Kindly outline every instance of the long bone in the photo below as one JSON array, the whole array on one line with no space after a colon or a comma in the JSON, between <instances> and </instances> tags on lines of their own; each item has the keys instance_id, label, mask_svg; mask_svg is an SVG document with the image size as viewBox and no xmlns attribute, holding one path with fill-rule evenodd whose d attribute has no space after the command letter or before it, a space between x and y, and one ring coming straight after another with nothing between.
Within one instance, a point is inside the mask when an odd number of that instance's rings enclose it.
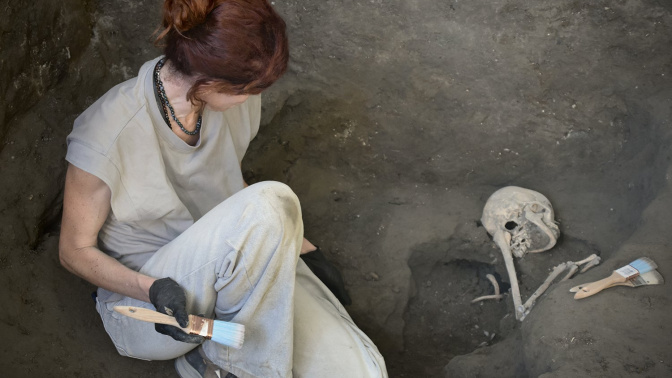
<instances>
[{"instance_id":1,"label":"long bone","mask_svg":"<svg viewBox=\"0 0 672 378\"><path fill-rule=\"evenodd\" d=\"M566 262L571 265L569 265L569 271L565 277L561 281L565 281L573 277L578 271L580 266L586 264L578 273L584 273L591 268L599 264L601 260L596 254L591 254L590 256L582 260L575 262Z\"/></svg>"},{"instance_id":2,"label":"long bone","mask_svg":"<svg viewBox=\"0 0 672 378\"><path fill-rule=\"evenodd\" d=\"M600 263L600 257L595 254L593 254L585 259L575 262L570 261L562 263L555 267L543 283L528 299L524 304L523 317L522 315L521 321L527 316L537 300L550 286L555 279L566 270L570 272L560 281L564 281L577 272L579 266L585 264L584 268L580 271L582 272Z\"/></svg>"},{"instance_id":3,"label":"long bone","mask_svg":"<svg viewBox=\"0 0 672 378\"><path fill-rule=\"evenodd\" d=\"M584 273L588 270L597 265L598 265L601 260L601 258L595 255L590 255L594 257L588 261L586 265L582 268L581 267L580 273Z\"/></svg>"},{"instance_id":4,"label":"long bone","mask_svg":"<svg viewBox=\"0 0 672 378\"><path fill-rule=\"evenodd\" d=\"M506 267L510 282L512 295L515 309L515 315L517 320L521 320L524 318L525 310L524 306L523 306L513 259L512 253L510 247L511 235L500 230L496 232L493 238L494 242L496 243L502 252L503 257Z\"/></svg>"},{"instance_id":5,"label":"long bone","mask_svg":"<svg viewBox=\"0 0 672 378\"><path fill-rule=\"evenodd\" d=\"M540 286L528 299L524 304L517 303L516 294L521 298L518 285L517 277L513 269L513 279L507 263L507 270L509 273L509 277L512 283L511 288L514 301L514 305L517 309L516 314L517 320L523 320L527 316L539 297L546 291L557 277L561 275L564 271L569 271L561 281L565 281L570 278L579 271L579 266L584 265L579 274L600 263L601 258L595 254L593 254L582 260L574 262L568 261L560 264L554 268L546 279ZM495 289L495 295L490 295L479 297L473 300L472 303L476 303L480 301L492 299L500 299L504 296L499 293L498 286L492 275L488 275L488 279L492 282ZM508 246L507 238L508 234L502 232L504 235L505 246ZM505 262L507 261L505 249L501 247ZM518 308L522 314L518 319L519 313ZM495 237L495 242L500 245ZM518 300L522 302L522 298Z\"/></svg>"},{"instance_id":6,"label":"long bone","mask_svg":"<svg viewBox=\"0 0 672 378\"><path fill-rule=\"evenodd\" d=\"M518 320L523 320L524 318L529 312L539 296L541 296L548 288L555 279L570 266L574 264L570 263L562 263L556 266L539 288L528 298L524 305L524 312L523 317Z\"/></svg>"},{"instance_id":7,"label":"long bone","mask_svg":"<svg viewBox=\"0 0 672 378\"><path fill-rule=\"evenodd\" d=\"M569 266L568 272L565 276L560 282L565 281L571 278L576 274L579 269L579 267L577 264L573 264Z\"/></svg>"}]
</instances>

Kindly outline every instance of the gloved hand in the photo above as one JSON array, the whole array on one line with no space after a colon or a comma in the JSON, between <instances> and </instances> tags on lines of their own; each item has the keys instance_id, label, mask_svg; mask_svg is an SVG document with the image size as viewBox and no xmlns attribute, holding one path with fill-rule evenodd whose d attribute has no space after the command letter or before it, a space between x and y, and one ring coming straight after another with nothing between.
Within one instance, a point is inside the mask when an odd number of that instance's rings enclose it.
<instances>
[{"instance_id":1,"label":"gloved hand","mask_svg":"<svg viewBox=\"0 0 672 378\"><path fill-rule=\"evenodd\" d=\"M174 317L181 327L187 327L189 321L186 309L186 296L183 289L172 279L168 277L154 281L149 290L150 301L155 307L157 311ZM188 334L176 327L162 324L155 324L155 330L162 334L170 336L176 340L189 343L200 344L205 340L202 336Z\"/></svg>"},{"instance_id":2,"label":"gloved hand","mask_svg":"<svg viewBox=\"0 0 672 378\"><path fill-rule=\"evenodd\" d=\"M352 301L347 292L340 272L334 265L325 258L319 247L314 251L299 255L312 272L324 283L343 305L350 305Z\"/></svg>"}]
</instances>

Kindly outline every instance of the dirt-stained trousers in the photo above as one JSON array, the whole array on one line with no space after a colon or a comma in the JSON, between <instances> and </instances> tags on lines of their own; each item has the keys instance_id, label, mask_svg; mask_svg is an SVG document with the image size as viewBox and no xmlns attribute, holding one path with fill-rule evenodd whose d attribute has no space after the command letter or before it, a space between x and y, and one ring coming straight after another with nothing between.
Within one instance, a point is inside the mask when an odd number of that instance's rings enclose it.
<instances>
[{"instance_id":1,"label":"dirt-stained trousers","mask_svg":"<svg viewBox=\"0 0 672 378\"><path fill-rule=\"evenodd\" d=\"M200 314L246 325L245 341L241 350L226 347L208 340L203 345L205 355L214 363L240 378L255 377L387 377L385 363L376 346L354 323L340 303L298 257L303 237L303 226L299 201L288 186L276 182L263 182L251 186L235 194L214 208L178 237L157 251L139 271L155 278L172 277L186 292L189 313ZM180 342L154 331L154 325L129 318L112 311L115 305L128 305L154 309L152 304L114 294L106 300L98 300L97 307L105 327L120 354L146 360L163 360L177 358L197 346Z\"/></svg>"}]
</instances>

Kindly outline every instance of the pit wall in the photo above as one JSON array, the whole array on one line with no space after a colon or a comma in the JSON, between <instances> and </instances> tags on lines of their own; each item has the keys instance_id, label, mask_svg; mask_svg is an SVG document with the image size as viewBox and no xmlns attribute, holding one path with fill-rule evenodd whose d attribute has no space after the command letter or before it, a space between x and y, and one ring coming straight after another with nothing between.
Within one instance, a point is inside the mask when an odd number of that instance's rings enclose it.
<instances>
[{"instance_id":1,"label":"pit wall","mask_svg":"<svg viewBox=\"0 0 672 378\"><path fill-rule=\"evenodd\" d=\"M142 365L133 360L119 367L114 359L117 354L101 326L89 294L94 288L64 270L58 262L58 236L65 169L65 139L76 116L112 86L133 76L140 64L158 54L148 41L156 23L147 23L150 13L156 20L159 1L87 1L83 0L37 1L8 0L1 5L3 15L0 19L0 183L0 300L4 305L0 311L0 334L4 341L0 349L0 370L5 377L20 377L29 374L58 377L85 376L122 376L131 369L141 376L169 376L174 372L169 364ZM139 47L129 46L128 41L140 39Z\"/></svg>"},{"instance_id":2,"label":"pit wall","mask_svg":"<svg viewBox=\"0 0 672 378\"><path fill-rule=\"evenodd\" d=\"M62 177L63 140L59 138L67 128L62 122L70 106L51 100L54 88L65 81L70 71L89 45L92 31L92 8L88 2L74 0L33 2L16 0L11 0L5 5L0 23L0 164L3 178L0 182L2 197L0 204L0 243L5 248L35 246L40 226L46 218L51 217ZM65 98L77 97L76 91ZM54 177L55 181L45 179Z\"/></svg>"}]
</instances>

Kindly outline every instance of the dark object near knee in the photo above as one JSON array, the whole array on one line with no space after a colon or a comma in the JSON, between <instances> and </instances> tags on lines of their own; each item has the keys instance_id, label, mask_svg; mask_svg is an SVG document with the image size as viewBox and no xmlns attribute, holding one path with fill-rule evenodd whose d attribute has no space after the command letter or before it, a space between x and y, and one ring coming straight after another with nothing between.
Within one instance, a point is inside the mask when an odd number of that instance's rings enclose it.
<instances>
[{"instance_id":1,"label":"dark object near knee","mask_svg":"<svg viewBox=\"0 0 672 378\"><path fill-rule=\"evenodd\" d=\"M343 279L341 274L334 264L328 261L322 252L319 247L314 251L310 252L300 255L300 256L309 268L329 289L343 305L350 305L352 302L350 297L345 287Z\"/></svg>"}]
</instances>

